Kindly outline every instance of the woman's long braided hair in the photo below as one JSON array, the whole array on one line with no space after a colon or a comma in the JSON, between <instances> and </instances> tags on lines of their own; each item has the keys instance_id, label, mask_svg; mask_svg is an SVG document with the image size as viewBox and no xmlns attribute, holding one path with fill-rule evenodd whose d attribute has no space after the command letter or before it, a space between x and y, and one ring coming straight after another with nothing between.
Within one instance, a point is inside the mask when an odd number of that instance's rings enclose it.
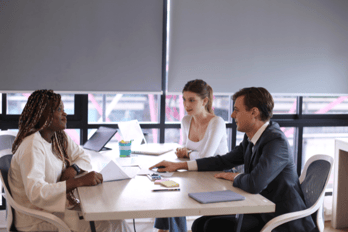
<instances>
[{"instance_id":1,"label":"woman's long braided hair","mask_svg":"<svg viewBox=\"0 0 348 232\"><path fill-rule=\"evenodd\" d=\"M61 100L61 95L53 92L53 90L37 90L31 94L19 119L19 130L12 147L12 153L14 154L17 150L24 138L33 134L34 133L50 126L53 118L53 114L60 104ZM68 143L66 135L63 130L61 131L56 131L54 136L52 138L52 150L55 155L60 159L65 162L67 168L70 166L70 162L69 158L67 154L67 147Z\"/></svg>"}]
</instances>

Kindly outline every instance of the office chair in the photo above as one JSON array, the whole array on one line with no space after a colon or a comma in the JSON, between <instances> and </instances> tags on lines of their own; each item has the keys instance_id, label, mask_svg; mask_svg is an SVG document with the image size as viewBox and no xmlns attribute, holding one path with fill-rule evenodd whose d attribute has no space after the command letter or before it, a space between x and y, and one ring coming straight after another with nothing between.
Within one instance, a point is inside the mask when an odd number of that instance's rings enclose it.
<instances>
[{"instance_id":1,"label":"office chair","mask_svg":"<svg viewBox=\"0 0 348 232\"><path fill-rule=\"evenodd\" d=\"M7 206L7 231L17 231L14 225L14 209L24 214L35 217L48 222L57 227L59 232L69 232L71 231L69 227L62 220L56 216L50 213L42 211L27 208L20 205L12 199L11 191L8 182L8 172L10 167L11 161L13 155L11 153L0 158L0 176L1 180L4 184L5 194Z\"/></svg>"},{"instance_id":2,"label":"office chair","mask_svg":"<svg viewBox=\"0 0 348 232\"><path fill-rule=\"evenodd\" d=\"M12 145L14 141L17 134L17 132L5 130L4 131L0 131L0 156L1 158L2 154L11 154L12 152ZM6 208L6 200L2 197L4 196L0 196L2 199L2 205L0 206L0 210L5 210ZM0 180L0 192L3 193L2 188L2 184Z\"/></svg>"},{"instance_id":3,"label":"office chair","mask_svg":"<svg viewBox=\"0 0 348 232\"><path fill-rule=\"evenodd\" d=\"M0 131L0 150L9 149L11 149L14 141L17 134L17 132L11 131Z\"/></svg>"},{"instance_id":4,"label":"office chair","mask_svg":"<svg viewBox=\"0 0 348 232\"><path fill-rule=\"evenodd\" d=\"M284 214L280 216L276 217L271 220L262 228L261 232L271 232L275 228L281 225L290 221L298 219L311 215L317 225L318 231L323 232L324 230L323 207L324 198L325 194L325 190L329 180L332 169L333 163L333 158L329 156L325 155L315 155L310 158L306 163L299 179L304 196L305 203L308 208L300 211Z\"/></svg>"}]
</instances>

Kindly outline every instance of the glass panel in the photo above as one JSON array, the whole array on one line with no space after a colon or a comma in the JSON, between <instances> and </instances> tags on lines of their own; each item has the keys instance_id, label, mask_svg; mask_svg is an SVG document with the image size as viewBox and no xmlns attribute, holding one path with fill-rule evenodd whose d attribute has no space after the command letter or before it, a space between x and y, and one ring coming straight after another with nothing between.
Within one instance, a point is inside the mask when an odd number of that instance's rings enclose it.
<instances>
[{"instance_id":1,"label":"glass panel","mask_svg":"<svg viewBox=\"0 0 348 232\"><path fill-rule=\"evenodd\" d=\"M61 98L64 104L64 111L69 115L73 115L75 112L74 104L75 102L75 95L73 94L61 94Z\"/></svg>"},{"instance_id":2,"label":"glass panel","mask_svg":"<svg viewBox=\"0 0 348 232\"><path fill-rule=\"evenodd\" d=\"M11 93L7 94L7 114L9 114L20 115L22 112L29 97L31 93ZM74 94L61 94L61 97L64 104L65 112L68 114L74 114L74 101L75 97Z\"/></svg>"},{"instance_id":3,"label":"glass panel","mask_svg":"<svg viewBox=\"0 0 348 232\"><path fill-rule=\"evenodd\" d=\"M319 154L323 154L328 155L334 157L335 150L335 139L340 138L348 138L348 127L305 127L303 135L303 158L304 156L303 166L308 159L314 155ZM334 171L333 169L327 188L333 188L333 175Z\"/></svg>"},{"instance_id":4,"label":"glass panel","mask_svg":"<svg viewBox=\"0 0 348 232\"><path fill-rule=\"evenodd\" d=\"M328 96L316 97L312 96L314 97L303 97L303 114L347 114L348 112L348 96Z\"/></svg>"},{"instance_id":5,"label":"glass panel","mask_svg":"<svg viewBox=\"0 0 348 232\"><path fill-rule=\"evenodd\" d=\"M182 95L167 95L166 98L166 116L165 121L168 123L176 122L180 122L182 118L186 115L186 112L183 105ZM231 97L230 96L222 95L215 95L214 98L213 103L213 107L215 115L222 117L225 121L231 121L230 118L230 101Z\"/></svg>"},{"instance_id":6,"label":"glass panel","mask_svg":"<svg viewBox=\"0 0 348 232\"><path fill-rule=\"evenodd\" d=\"M7 114L12 114L19 115L21 114L30 95L30 93L11 93L7 94Z\"/></svg>"},{"instance_id":7,"label":"glass panel","mask_svg":"<svg viewBox=\"0 0 348 232\"><path fill-rule=\"evenodd\" d=\"M165 132L165 143L180 143L178 144L182 145L182 142L181 129L166 129Z\"/></svg>"},{"instance_id":8,"label":"glass panel","mask_svg":"<svg viewBox=\"0 0 348 232\"><path fill-rule=\"evenodd\" d=\"M88 123L114 122L123 121L127 121L136 119L140 122L159 122L159 103L160 99L159 95L149 94L88 94Z\"/></svg>"},{"instance_id":9,"label":"glass panel","mask_svg":"<svg viewBox=\"0 0 348 232\"><path fill-rule=\"evenodd\" d=\"M65 129L66 134L77 144L80 145L80 129Z\"/></svg>"},{"instance_id":10,"label":"glass panel","mask_svg":"<svg viewBox=\"0 0 348 232\"><path fill-rule=\"evenodd\" d=\"M159 129L142 129L143 132L146 140L148 144L149 143L159 143L159 137L160 133Z\"/></svg>"},{"instance_id":11,"label":"glass panel","mask_svg":"<svg viewBox=\"0 0 348 232\"><path fill-rule=\"evenodd\" d=\"M296 109L297 99L296 97L284 96L273 96L274 101L274 105L273 114L296 114Z\"/></svg>"}]
</instances>

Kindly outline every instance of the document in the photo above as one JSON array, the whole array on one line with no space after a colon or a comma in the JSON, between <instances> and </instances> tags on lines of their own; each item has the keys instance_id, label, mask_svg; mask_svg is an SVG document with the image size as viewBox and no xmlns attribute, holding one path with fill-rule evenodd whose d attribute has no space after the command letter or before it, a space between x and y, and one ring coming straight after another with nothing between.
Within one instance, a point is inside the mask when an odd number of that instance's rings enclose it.
<instances>
[{"instance_id":1,"label":"document","mask_svg":"<svg viewBox=\"0 0 348 232\"><path fill-rule=\"evenodd\" d=\"M121 166L120 166L112 160L99 172L103 175L103 181L105 182L109 181L113 181L127 179L131 179L131 177L123 170Z\"/></svg>"}]
</instances>

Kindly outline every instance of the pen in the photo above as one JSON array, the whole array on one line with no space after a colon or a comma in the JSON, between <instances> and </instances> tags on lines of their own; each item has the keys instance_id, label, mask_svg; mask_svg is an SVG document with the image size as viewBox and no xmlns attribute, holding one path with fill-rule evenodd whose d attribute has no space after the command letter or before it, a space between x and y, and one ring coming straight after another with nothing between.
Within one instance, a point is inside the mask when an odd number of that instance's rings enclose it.
<instances>
[{"instance_id":1,"label":"pen","mask_svg":"<svg viewBox=\"0 0 348 232\"><path fill-rule=\"evenodd\" d=\"M155 192L166 191L180 191L180 189L178 188L174 188L176 189L154 189L151 191Z\"/></svg>"}]
</instances>

